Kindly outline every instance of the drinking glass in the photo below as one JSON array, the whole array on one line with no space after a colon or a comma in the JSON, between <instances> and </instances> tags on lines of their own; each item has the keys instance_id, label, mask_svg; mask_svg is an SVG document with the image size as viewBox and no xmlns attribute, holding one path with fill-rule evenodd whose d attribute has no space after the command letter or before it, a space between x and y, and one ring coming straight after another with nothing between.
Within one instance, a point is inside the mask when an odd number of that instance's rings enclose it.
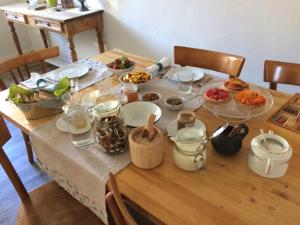
<instances>
[{"instance_id":1,"label":"drinking glass","mask_svg":"<svg viewBox=\"0 0 300 225\"><path fill-rule=\"evenodd\" d=\"M94 143L94 136L93 136L91 123L89 115L87 108L81 105L69 105L65 112L64 111L65 120L67 123L72 142L75 147L79 149L85 149L89 147L90 145Z\"/></svg>"},{"instance_id":2,"label":"drinking glass","mask_svg":"<svg viewBox=\"0 0 300 225\"><path fill-rule=\"evenodd\" d=\"M110 95L112 92L112 82L113 78L112 77L108 77L103 80L97 83L96 84L97 91L98 89L100 93L99 95L103 96L106 95Z\"/></svg>"},{"instance_id":3,"label":"drinking glass","mask_svg":"<svg viewBox=\"0 0 300 225\"><path fill-rule=\"evenodd\" d=\"M177 71L177 77L178 91L183 94L188 94L192 92L192 88L194 77L194 75L192 71L185 70L179 71L181 70Z\"/></svg>"}]
</instances>

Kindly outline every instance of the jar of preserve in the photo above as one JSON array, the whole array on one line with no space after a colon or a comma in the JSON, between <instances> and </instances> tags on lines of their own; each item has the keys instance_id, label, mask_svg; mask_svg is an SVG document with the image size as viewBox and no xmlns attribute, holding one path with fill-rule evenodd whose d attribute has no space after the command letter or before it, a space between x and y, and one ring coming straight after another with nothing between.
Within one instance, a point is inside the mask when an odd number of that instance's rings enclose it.
<instances>
[{"instance_id":1,"label":"jar of preserve","mask_svg":"<svg viewBox=\"0 0 300 225\"><path fill-rule=\"evenodd\" d=\"M126 124L125 126L123 115L120 109L122 104L117 100L108 100L110 101L103 102L93 107L93 114L95 118L94 121L94 127L96 139L96 143L97 143L100 149L107 153L113 154L116 153L123 152L127 149L128 141L128 133L126 129Z\"/></svg>"},{"instance_id":2,"label":"jar of preserve","mask_svg":"<svg viewBox=\"0 0 300 225\"><path fill-rule=\"evenodd\" d=\"M137 85L130 83L126 84L125 84L123 88L123 92L127 97L128 98L128 102L131 102L138 101L138 89Z\"/></svg>"},{"instance_id":3,"label":"jar of preserve","mask_svg":"<svg viewBox=\"0 0 300 225\"><path fill-rule=\"evenodd\" d=\"M194 112L190 111L182 111L180 112L179 112L177 120L177 128L178 130L186 127L193 127L195 123L196 117Z\"/></svg>"},{"instance_id":4,"label":"jar of preserve","mask_svg":"<svg viewBox=\"0 0 300 225\"><path fill-rule=\"evenodd\" d=\"M173 158L176 165L180 168L184 170L191 171L199 171L204 168L205 168L207 155L206 149L206 145L205 145L207 141L205 132L203 129L193 128L183 128L178 131L175 137L171 137L171 140L175 142L174 147L173 154Z\"/></svg>"}]
</instances>

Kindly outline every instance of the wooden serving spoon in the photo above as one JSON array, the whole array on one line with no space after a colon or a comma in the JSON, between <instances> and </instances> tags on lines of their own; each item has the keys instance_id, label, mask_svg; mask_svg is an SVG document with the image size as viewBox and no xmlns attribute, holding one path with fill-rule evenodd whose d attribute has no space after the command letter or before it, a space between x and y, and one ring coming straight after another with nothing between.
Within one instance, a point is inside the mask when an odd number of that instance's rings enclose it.
<instances>
[{"instance_id":1,"label":"wooden serving spoon","mask_svg":"<svg viewBox=\"0 0 300 225\"><path fill-rule=\"evenodd\" d=\"M149 114L148 117L147 121L147 125L142 129L142 137L147 137L149 141L152 141L154 137L155 133L155 128L154 130L153 124L155 120L156 116L153 114Z\"/></svg>"}]
</instances>

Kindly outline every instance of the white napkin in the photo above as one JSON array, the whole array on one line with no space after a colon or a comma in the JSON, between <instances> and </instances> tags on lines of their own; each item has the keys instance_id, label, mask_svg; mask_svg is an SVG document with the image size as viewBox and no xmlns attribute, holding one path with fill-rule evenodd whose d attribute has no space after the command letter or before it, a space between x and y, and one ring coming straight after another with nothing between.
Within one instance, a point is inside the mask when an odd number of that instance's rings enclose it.
<instances>
[{"instance_id":1,"label":"white napkin","mask_svg":"<svg viewBox=\"0 0 300 225\"><path fill-rule=\"evenodd\" d=\"M20 82L21 84L30 89L33 89L38 88L37 83L38 80L42 78L42 77L39 73L33 72L31 73L30 74L30 79ZM45 83L40 83L40 87L48 85Z\"/></svg>"},{"instance_id":2,"label":"white napkin","mask_svg":"<svg viewBox=\"0 0 300 225\"><path fill-rule=\"evenodd\" d=\"M167 67L171 65L171 62L169 58L168 57L164 57L157 63L160 63L162 65L162 69ZM156 64L154 64L146 68L146 72L147 71L151 73L154 73L158 71L159 71L160 67Z\"/></svg>"}]
</instances>

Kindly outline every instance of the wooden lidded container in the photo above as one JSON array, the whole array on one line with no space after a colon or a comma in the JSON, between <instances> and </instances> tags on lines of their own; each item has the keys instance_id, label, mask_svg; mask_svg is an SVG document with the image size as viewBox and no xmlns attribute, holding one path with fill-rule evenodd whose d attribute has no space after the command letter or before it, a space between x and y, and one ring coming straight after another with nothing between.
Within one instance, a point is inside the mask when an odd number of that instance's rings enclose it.
<instances>
[{"instance_id":1,"label":"wooden lidded container","mask_svg":"<svg viewBox=\"0 0 300 225\"><path fill-rule=\"evenodd\" d=\"M145 169L151 169L158 166L162 161L163 159L163 148L162 144L163 140L163 135L162 131L158 128L157 127L153 127L155 130L156 136L157 136L152 142L148 143L140 143L136 141L136 136L142 133L143 127L139 127L132 130L132 131L129 136L129 140L130 152L131 159L134 165L140 168Z\"/></svg>"}]
</instances>

